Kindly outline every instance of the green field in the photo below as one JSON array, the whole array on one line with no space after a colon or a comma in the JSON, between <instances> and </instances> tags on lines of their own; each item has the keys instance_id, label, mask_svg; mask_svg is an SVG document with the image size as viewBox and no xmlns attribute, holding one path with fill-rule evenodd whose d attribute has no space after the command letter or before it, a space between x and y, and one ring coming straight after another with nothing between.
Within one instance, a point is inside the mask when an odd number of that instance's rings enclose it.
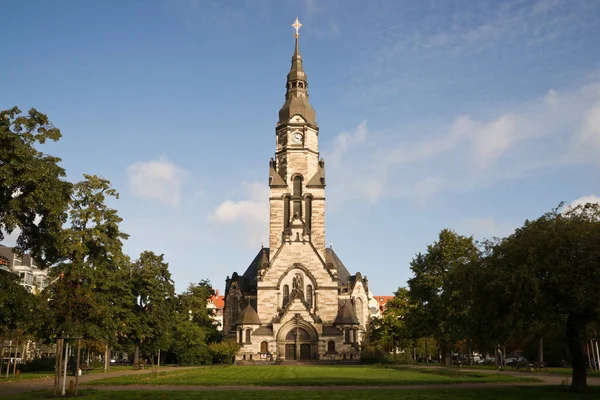
<instances>
[{"instance_id":1,"label":"green field","mask_svg":"<svg viewBox=\"0 0 600 400\"><path fill-rule=\"evenodd\" d=\"M509 387L505 388L481 388L473 389L451 388L443 390L424 389L390 390L373 391L369 390L330 390L316 391L312 390L304 391L280 391L276 390L270 391L173 391L82 391L83 395L77 398L88 400L156 400L160 399L179 400L186 400L212 398L221 398L231 400L283 400L287 399L320 400L392 400L396 399L411 400L527 400L535 399L554 400L588 400L600 398L600 390L594 388L584 394L572 394L562 387ZM46 391L41 393L30 393L8 397L11 400L22 400L51 398L51 394Z\"/></svg>"},{"instance_id":2,"label":"green field","mask_svg":"<svg viewBox=\"0 0 600 400\"><path fill-rule=\"evenodd\" d=\"M89 383L95 385L163 385L236 386L244 385L249 386L344 386L352 385L363 386L378 385L382 386L397 385L432 384L478 383L540 382L533 378L521 378L505 375L474 372L464 372L453 370L422 370L394 367L364 366L272 366L251 367L230 366L217 366L213 367L202 367L180 371L160 373L154 376L150 374L132 375L103 379Z\"/></svg>"}]
</instances>

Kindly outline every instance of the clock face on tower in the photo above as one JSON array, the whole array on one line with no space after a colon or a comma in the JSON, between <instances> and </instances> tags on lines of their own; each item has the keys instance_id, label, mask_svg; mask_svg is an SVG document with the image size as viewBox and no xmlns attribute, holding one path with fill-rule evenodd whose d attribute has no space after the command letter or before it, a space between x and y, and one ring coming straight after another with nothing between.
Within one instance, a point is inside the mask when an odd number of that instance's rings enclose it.
<instances>
[{"instance_id":1,"label":"clock face on tower","mask_svg":"<svg viewBox=\"0 0 600 400\"><path fill-rule=\"evenodd\" d=\"M302 142L303 136L301 132L294 132L291 137L291 143L294 144L301 144Z\"/></svg>"}]
</instances>

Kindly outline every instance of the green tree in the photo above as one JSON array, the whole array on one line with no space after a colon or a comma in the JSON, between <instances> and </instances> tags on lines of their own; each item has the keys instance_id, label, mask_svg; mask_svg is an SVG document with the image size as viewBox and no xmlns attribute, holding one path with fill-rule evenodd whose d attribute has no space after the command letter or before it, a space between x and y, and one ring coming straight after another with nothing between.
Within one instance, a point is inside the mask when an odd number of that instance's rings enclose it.
<instances>
[{"instance_id":1,"label":"green tree","mask_svg":"<svg viewBox=\"0 0 600 400\"><path fill-rule=\"evenodd\" d=\"M494 274L487 288L489 313L502 314L502 321L508 328L520 332L527 331L529 325L534 332L541 327L564 330L573 364L571 391L584 391L587 387L586 369L581 340L587 326L600 320L600 222L600 206L596 204L587 204L560 213L560 207L533 221L528 221L514 233L495 245L487 258L488 270Z\"/></svg>"},{"instance_id":2,"label":"green tree","mask_svg":"<svg viewBox=\"0 0 600 400\"><path fill-rule=\"evenodd\" d=\"M177 356L178 363L185 364L208 364L212 362L212 357L208 345L212 343L220 342L223 337L222 333L217 330L217 324L213 318L213 311L207 307L208 299L216 293L211 286L209 281L205 280L195 284L191 284L186 291L178 296L177 301L177 319L173 331L173 341L172 350Z\"/></svg>"},{"instance_id":3,"label":"green tree","mask_svg":"<svg viewBox=\"0 0 600 400\"><path fill-rule=\"evenodd\" d=\"M446 363L449 350L457 341L466 337L470 310L469 304L464 302L468 295L468 288L465 284L468 280L465 275L469 265L478 261L480 253L472 238L459 235L450 230L445 229L440 232L438 241L428 246L425 254L418 253L411 263L411 269L415 276L408 281L410 298L414 305L408 317L412 329L415 335L433 337L438 341L442 351L442 362Z\"/></svg>"},{"instance_id":4,"label":"green tree","mask_svg":"<svg viewBox=\"0 0 600 400\"><path fill-rule=\"evenodd\" d=\"M38 265L45 267L57 260L59 256L57 249L58 235L67 216L66 212L72 191L72 184L64 180L65 170L59 166L60 159L43 153L37 149L48 140L57 141L61 136L60 131L50 123L47 116L32 108L27 115L21 115L19 108L15 107L9 110L0 111L0 176L0 241L4 240L4 232L11 233L17 229L21 230L17 239L17 252L29 251L37 259Z\"/></svg>"},{"instance_id":5,"label":"green tree","mask_svg":"<svg viewBox=\"0 0 600 400\"><path fill-rule=\"evenodd\" d=\"M406 322L406 318L411 307L408 290L405 288L399 288L395 293L395 297L387 303L386 308L381 318L373 318L371 322L370 335L371 345L380 346L387 352L393 352L395 361L396 361L397 353L398 348L404 349L410 345L412 341L412 337Z\"/></svg>"},{"instance_id":6,"label":"green tree","mask_svg":"<svg viewBox=\"0 0 600 400\"><path fill-rule=\"evenodd\" d=\"M132 308L133 320L130 335L135 345L140 347L143 353L152 355L160 349L168 349L167 339L174 319L175 293L174 283L168 268L168 263L164 262L164 255L157 255L150 251L146 251L140 254L139 259L132 263L130 273L133 298Z\"/></svg>"},{"instance_id":7,"label":"green tree","mask_svg":"<svg viewBox=\"0 0 600 400\"><path fill-rule=\"evenodd\" d=\"M9 271L0 270L0 337L4 338L9 335L13 334L19 328L23 329L23 325L28 323L31 319L34 302L33 295L26 290L19 282L19 277Z\"/></svg>"},{"instance_id":8,"label":"green tree","mask_svg":"<svg viewBox=\"0 0 600 400\"><path fill-rule=\"evenodd\" d=\"M110 344L115 344L117 338L125 334L129 329L131 290L128 284L129 264L127 257L122 253L122 243L128 236L120 231L119 226L121 220L116 211L105 204L110 197L118 198L117 192L111 188L108 180L96 176L84 175L85 179L75 185L75 190L69 213L69 227L63 230L59 250L64 260L51 270L51 278L55 280L45 291L50 311L49 320L55 334L64 333L71 336L82 336Z\"/></svg>"}]
</instances>

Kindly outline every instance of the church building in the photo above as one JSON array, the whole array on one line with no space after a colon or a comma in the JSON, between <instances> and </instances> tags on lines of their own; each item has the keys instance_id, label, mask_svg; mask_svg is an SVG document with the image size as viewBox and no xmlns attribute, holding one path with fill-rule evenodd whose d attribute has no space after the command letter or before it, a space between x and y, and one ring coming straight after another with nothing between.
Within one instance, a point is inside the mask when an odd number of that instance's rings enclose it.
<instances>
[{"instance_id":1,"label":"church building","mask_svg":"<svg viewBox=\"0 0 600 400\"><path fill-rule=\"evenodd\" d=\"M275 156L269 163L270 210L269 247L261 249L243 274L234 273L226 280L223 330L228 336L236 339L240 345L236 361L268 362L298 360L330 362L356 361L360 359L360 343L366 331L370 318L368 281L359 273L351 275L333 249L326 247L325 228L325 161L319 158L319 131L315 111L309 102L308 83L299 49L299 29L301 25L296 18L295 48L287 78L285 99L275 130Z\"/></svg>"}]
</instances>

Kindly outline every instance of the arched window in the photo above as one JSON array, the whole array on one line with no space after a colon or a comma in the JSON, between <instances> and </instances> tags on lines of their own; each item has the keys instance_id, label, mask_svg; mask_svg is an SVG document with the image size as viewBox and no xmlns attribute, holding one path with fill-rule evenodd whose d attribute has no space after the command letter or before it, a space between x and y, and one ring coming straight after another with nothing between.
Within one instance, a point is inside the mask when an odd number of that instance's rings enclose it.
<instances>
[{"instance_id":1,"label":"arched window","mask_svg":"<svg viewBox=\"0 0 600 400\"><path fill-rule=\"evenodd\" d=\"M351 333L351 329L347 328L346 330L345 328L345 343L350 343L352 342Z\"/></svg>"},{"instance_id":2,"label":"arched window","mask_svg":"<svg viewBox=\"0 0 600 400\"><path fill-rule=\"evenodd\" d=\"M283 290L283 306L285 307L287 304L289 300L289 287L288 285L284 285Z\"/></svg>"},{"instance_id":3,"label":"arched window","mask_svg":"<svg viewBox=\"0 0 600 400\"><path fill-rule=\"evenodd\" d=\"M249 329L246 329L245 343L251 343L251 341L252 329L248 328Z\"/></svg>"},{"instance_id":4,"label":"arched window","mask_svg":"<svg viewBox=\"0 0 600 400\"><path fill-rule=\"evenodd\" d=\"M243 342L243 331L242 329L238 329L239 341L240 344L244 343Z\"/></svg>"},{"instance_id":5,"label":"arched window","mask_svg":"<svg viewBox=\"0 0 600 400\"><path fill-rule=\"evenodd\" d=\"M354 343L358 343L358 328L355 328L353 332L353 341Z\"/></svg>"},{"instance_id":6,"label":"arched window","mask_svg":"<svg viewBox=\"0 0 600 400\"><path fill-rule=\"evenodd\" d=\"M296 197L300 197L302 194L302 177L298 175L294 177L293 182L293 196Z\"/></svg>"},{"instance_id":7,"label":"arched window","mask_svg":"<svg viewBox=\"0 0 600 400\"><path fill-rule=\"evenodd\" d=\"M362 299L360 297L356 299L356 306L357 316L358 320L361 325L364 325L364 303Z\"/></svg>"},{"instance_id":8,"label":"arched window","mask_svg":"<svg viewBox=\"0 0 600 400\"><path fill-rule=\"evenodd\" d=\"M267 353L268 351L268 345L267 341L262 341L260 345L260 352L263 353Z\"/></svg>"},{"instance_id":9,"label":"arched window","mask_svg":"<svg viewBox=\"0 0 600 400\"><path fill-rule=\"evenodd\" d=\"M235 296L233 297L232 298L231 310L232 308L231 315L231 325L236 324L239 314L239 299Z\"/></svg>"},{"instance_id":10,"label":"arched window","mask_svg":"<svg viewBox=\"0 0 600 400\"><path fill-rule=\"evenodd\" d=\"M288 196L287 195L284 199L284 228L287 228L289 224L290 220L290 197Z\"/></svg>"},{"instance_id":11,"label":"arched window","mask_svg":"<svg viewBox=\"0 0 600 400\"><path fill-rule=\"evenodd\" d=\"M312 224L311 218L312 220L312 197L308 196L305 200L305 218L306 226L308 229L312 229L311 223Z\"/></svg>"},{"instance_id":12,"label":"arched window","mask_svg":"<svg viewBox=\"0 0 600 400\"><path fill-rule=\"evenodd\" d=\"M302 176L295 176L293 179L293 195L294 199L293 206L293 215L302 218L302 204L301 200L302 192Z\"/></svg>"},{"instance_id":13,"label":"arched window","mask_svg":"<svg viewBox=\"0 0 600 400\"><path fill-rule=\"evenodd\" d=\"M310 309L313 305L313 290L312 285L308 284L306 288L306 301L308 304Z\"/></svg>"},{"instance_id":14,"label":"arched window","mask_svg":"<svg viewBox=\"0 0 600 400\"><path fill-rule=\"evenodd\" d=\"M334 353L335 351L335 342L333 341L329 341L327 347L327 352L330 353Z\"/></svg>"}]
</instances>

